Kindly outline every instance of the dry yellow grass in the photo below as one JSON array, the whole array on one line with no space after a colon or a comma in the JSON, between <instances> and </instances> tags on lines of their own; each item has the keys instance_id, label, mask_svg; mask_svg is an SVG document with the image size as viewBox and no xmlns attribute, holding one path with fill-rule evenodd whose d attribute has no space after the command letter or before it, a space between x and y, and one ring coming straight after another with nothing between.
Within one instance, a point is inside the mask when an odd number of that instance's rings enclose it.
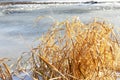
<instances>
[{"instance_id":1,"label":"dry yellow grass","mask_svg":"<svg viewBox=\"0 0 120 80\"><path fill-rule=\"evenodd\" d=\"M33 69L35 78L38 79L38 76L42 76L43 80L115 80L117 79L116 74L117 69L118 71L118 66L120 50L119 44L118 37L116 37L112 27L110 24L107 24L103 22L94 21L88 24L84 24L75 18L71 20L66 20L62 22L58 22L54 24L52 29L51 29L44 35L40 38L40 43L38 47L33 49L32 52Z\"/></svg>"},{"instance_id":2,"label":"dry yellow grass","mask_svg":"<svg viewBox=\"0 0 120 80\"><path fill-rule=\"evenodd\" d=\"M11 75L9 66L7 64L3 63L6 59L7 61L7 58L3 58L2 60L1 58L0 67L0 79L5 80L12 80L12 75Z\"/></svg>"},{"instance_id":3,"label":"dry yellow grass","mask_svg":"<svg viewBox=\"0 0 120 80\"><path fill-rule=\"evenodd\" d=\"M88 24L84 24L79 20L75 18L71 19L73 20L66 20L62 22L56 22L50 30L44 35L40 38L40 43L37 47L32 49L31 51L32 55L31 54L30 58L24 60L23 56L21 57L17 60L17 64L12 65L16 66L15 71L11 74L9 66L4 63L8 59L6 58L0 59L0 79L5 80L12 80L12 75L19 75L19 72L26 73L28 68L27 67L31 68L32 72L34 80L41 80L40 76L44 80L115 80L117 79L117 75L116 73L120 71L120 42L119 44L120 37L118 33L117 37L113 29L112 25L108 24L104 22L96 21L94 21ZM32 75L27 74L30 76Z\"/></svg>"}]
</instances>

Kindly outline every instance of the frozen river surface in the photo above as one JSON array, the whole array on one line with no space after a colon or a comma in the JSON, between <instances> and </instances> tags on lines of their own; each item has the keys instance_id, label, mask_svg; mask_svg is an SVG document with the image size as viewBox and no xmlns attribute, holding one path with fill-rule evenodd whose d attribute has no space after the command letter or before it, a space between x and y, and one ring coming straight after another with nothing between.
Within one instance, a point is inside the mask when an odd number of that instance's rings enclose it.
<instances>
[{"instance_id":1,"label":"frozen river surface","mask_svg":"<svg viewBox=\"0 0 120 80\"><path fill-rule=\"evenodd\" d=\"M44 5L46 4L26 4L8 5L0 5L0 57L6 57L15 58L22 54L23 52L27 52L30 51L30 48L37 45L38 42L35 40L38 38L50 28L50 27L56 20L61 21L67 19L65 18L70 18L74 16L78 16L83 23L85 23L89 22L95 18L95 17L102 18L105 20L107 20L115 26L115 29L118 29L120 25L120 3L101 3L99 4L80 4L68 5L70 4L65 5L61 4L62 5L50 4ZM43 19L39 21L36 21L36 19L40 16L45 16L47 17ZM49 18L46 16L51 16L52 18L53 19Z\"/></svg>"}]
</instances>

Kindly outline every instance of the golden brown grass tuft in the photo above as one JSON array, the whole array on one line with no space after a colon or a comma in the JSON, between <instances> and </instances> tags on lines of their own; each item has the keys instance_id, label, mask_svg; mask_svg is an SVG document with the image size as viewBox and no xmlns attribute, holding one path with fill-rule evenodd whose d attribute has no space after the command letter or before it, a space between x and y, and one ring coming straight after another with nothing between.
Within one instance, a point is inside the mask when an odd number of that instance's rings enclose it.
<instances>
[{"instance_id":1,"label":"golden brown grass tuft","mask_svg":"<svg viewBox=\"0 0 120 80\"><path fill-rule=\"evenodd\" d=\"M38 47L33 49L32 51L32 55L33 67L34 75L33 75L37 80L41 75L43 79L44 80L116 80L117 76L116 75L116 71L118 70L118 66L120 50L119 44L118 37L116 37L114 32L112 26L103 22L101 22L95 21L88 24L84 24L75 18L72 20L66 20L62 22L58 22L54 25L52 29L50 30L44 35L40 38L40 43Z\"/></svg>"}]
</instances>

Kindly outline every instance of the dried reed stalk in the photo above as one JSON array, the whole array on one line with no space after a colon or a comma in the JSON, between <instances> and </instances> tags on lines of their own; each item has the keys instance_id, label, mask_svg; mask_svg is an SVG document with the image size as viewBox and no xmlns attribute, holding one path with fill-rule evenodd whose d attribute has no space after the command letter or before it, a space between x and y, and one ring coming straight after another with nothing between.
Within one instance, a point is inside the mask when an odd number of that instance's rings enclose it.
<instances>
[{"instance_id":1,"label":"dried reed stalk","mask_svg":"<svg viewBox=\"0 0 120 80\"><path fill-rule=\"evenodd\" d=\"M5 80L12 80L12 76L10 72L10 69L8 65L4 63L3 62L0 66L0 79Z\"/></svg>"}]
</instances>

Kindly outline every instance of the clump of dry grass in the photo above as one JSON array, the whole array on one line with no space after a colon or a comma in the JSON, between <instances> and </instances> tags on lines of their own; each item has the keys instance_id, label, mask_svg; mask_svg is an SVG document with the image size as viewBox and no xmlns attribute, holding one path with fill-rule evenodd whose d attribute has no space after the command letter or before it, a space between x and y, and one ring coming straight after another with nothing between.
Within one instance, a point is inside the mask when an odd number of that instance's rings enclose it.
<instances>
[{"instance_id":1,"label":"clump of dry grass","mask_svg":"<svg viewBox=\"0 0 120 80\"><path fill-rule=\"evenodd\" d=\"M116 72L118 68L119 57L120 51L119 43L111 25L107 24L103 22L94 21L88 24L84 24L75 18L71 20L66 20L62 22L54 24L53 28L51 29L44 35L40 38L40 43L38 47L33 49L32 52L32 58L34 75L33 75L37 80L41 75L43 79L44 80L116 80Z\"/></svg>"}]
</instances>

